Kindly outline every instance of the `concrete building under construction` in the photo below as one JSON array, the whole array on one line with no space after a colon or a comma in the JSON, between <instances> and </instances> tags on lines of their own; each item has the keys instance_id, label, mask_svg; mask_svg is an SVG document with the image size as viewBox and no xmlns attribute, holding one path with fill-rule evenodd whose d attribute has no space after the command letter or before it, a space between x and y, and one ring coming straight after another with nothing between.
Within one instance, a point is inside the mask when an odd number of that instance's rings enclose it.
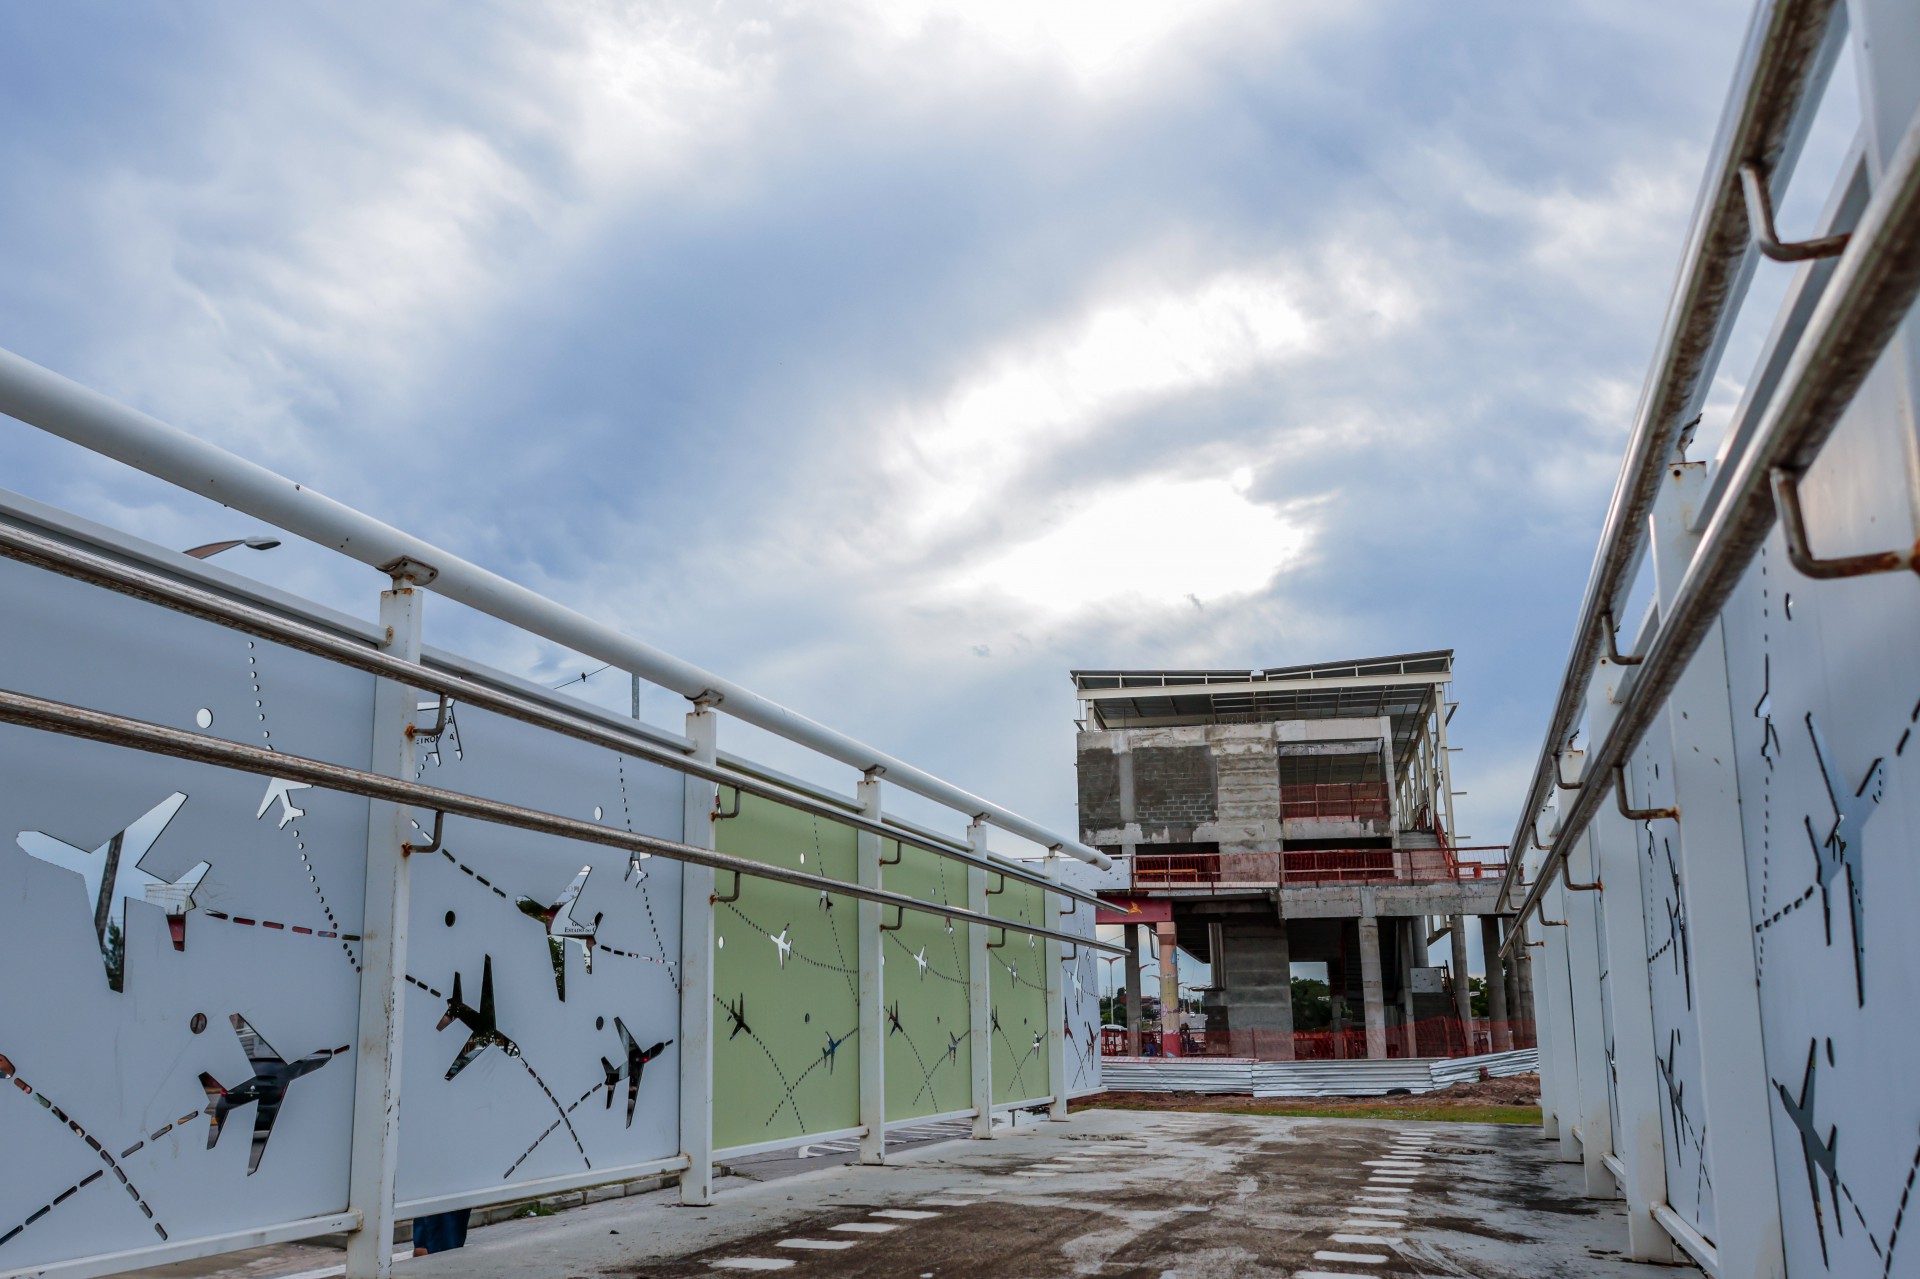
<instances>
[{"instance_id":1,"label":"concrete building under construction","mask_svg":"<svg viewBox=\"0 0 1920 1279\"><path fill-rule=\"evenodd\" d=\"M1501 868L1463 859L1454 843L1448 737L1451 650L1266 670L1079 670L1071 673L1082 708L1076 761L1082 839L1122 859L1130 882L1112 893L1103 920L1124 923L1135 958L1127 964L1129 1052L1140 1052L1139 929L1153 926L1161 943L1161 1008L1177 1007L1176 948L1212 966L1204 1040L1168 1038L1166 1049L1285 1059L1301 1056L1438 1056L1531 1043L1526 965L1502 966L1496 899ZM1333 1024L1324 1034L1295 1036L1291 965L1317 961L1326 964ZM1468 1002L1466 916L1481 916L1488 1008L1479 1039ZM1449 934L1452 981L1428 961L1429 945Z\"/></svg>"}]
</instances>

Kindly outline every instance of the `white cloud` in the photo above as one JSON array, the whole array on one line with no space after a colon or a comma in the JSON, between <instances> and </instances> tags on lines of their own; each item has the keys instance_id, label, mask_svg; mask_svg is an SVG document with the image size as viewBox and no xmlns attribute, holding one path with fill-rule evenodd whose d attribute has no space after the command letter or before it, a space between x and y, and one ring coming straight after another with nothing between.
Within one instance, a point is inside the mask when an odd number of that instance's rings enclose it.
<instances>
[{"instance_id":1,"label":"white cloud","mask_svg":"<svg viewBox=\"0 0 1920 1279\"><path fill-rule=\"evenodd\" d=\"M1007 597L1029 615L1056 618L1096 605L1134 603L1161 612L1262 590L1275 574L1307 552L1312 530L1302 518L1253 501L1230 481L1151 478L1100 494L1037 537L997 553L959 576L948 588L956 593Z\"/></svg>"}]
</instances>

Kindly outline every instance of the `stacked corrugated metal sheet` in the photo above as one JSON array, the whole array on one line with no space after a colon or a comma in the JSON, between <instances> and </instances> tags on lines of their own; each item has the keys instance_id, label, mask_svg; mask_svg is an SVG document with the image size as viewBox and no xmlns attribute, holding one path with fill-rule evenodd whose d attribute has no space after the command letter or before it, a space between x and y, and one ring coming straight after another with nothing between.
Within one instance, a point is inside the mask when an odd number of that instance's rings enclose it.
<instances>
[{"instance_id":1,"label":"stacked corrugated metal sheet","mask_svg":"<svg viewBox=\"0 0 1920 1279\"><path fill-rule=\"evenodd\" d=\"M1256 1063L1249 1059L1163 1057L1145 1058L1106 1057L1102 1062L1102 1083L1109 1091L1176 1092L1241 1094L1253 1092L1253 1071Z\"/></svg>"},{"instance_id":2,"label":"stacked corrugated metal sheet","mask_svg":"<svg viewBox=\"0 0 1920 1279\"><path fill-rule=\"evenodd\" d=\"M1442 1059L1337 1060L1255 1062L1248 1059L1162 1057L1158 1058L1103 1058L1103 1085L1109 1091L1180 1092L1219 1094L1251 1094L1257 1097L1382 1095L1398 1090L1419 1094L1480 1078L1483 1069L1493 1078L1537 1071L1537 1049L1528 1049L1470 1057Z\"/></svg>"}]
</instances>

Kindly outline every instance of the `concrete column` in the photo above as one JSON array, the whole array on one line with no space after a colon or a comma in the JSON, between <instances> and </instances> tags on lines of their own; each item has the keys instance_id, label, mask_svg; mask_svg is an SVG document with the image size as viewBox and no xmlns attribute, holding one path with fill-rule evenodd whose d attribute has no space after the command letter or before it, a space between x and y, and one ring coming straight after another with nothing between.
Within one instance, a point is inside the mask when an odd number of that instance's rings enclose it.
<instances>
[{"instance_id":1,"label":"concrete column","mask_svg":"<svg viewBox=\"0 0 1920 1279\"><path fill-rule=\"evenodd\" d=\"M1413 1028L1416 1018L1416 1012L1412 983L1412 971L1415 966L1415 934L1425 929L1425 917L1410 917L1399 920L1400 979L1402 992L1403 1024L1407 1027L1408 1055L1418 1056L1418 1044Z\"/></svg>"},{"instance_id":2,"label":"concrete column","mask_svg":"<svg viewBox=\"0 0 1920 1279\"><path fill-rule=\"evenodd\" d=\"M1272 1059L1294 1060L1292 992L1290 982L1290 942L1287 923L1276 891L1277 934L1274 949L1274 960L1279 970L1279 983L1277 987L1277 1030L1270 1036L1272 1043L1258 1045L1265 1048ZM1255 1035L1251 1039L1258 1041L1261 1036Z\"/></svg>"},{"instance_id":3,"label":"concrete column","mask_svg":"<svg viewBox=\"0 0 1920 1279\"><path fill-rule=\"evenodd\" d=\"M1161 1027L1161 1046L1163 1053L1170 1051L1168 1044L1177 1040L1174 1034L1178 1014L1179 994L1176 930L1172 922L1155 925L1159 949Z\"/></svg>"},{"instance_id":4,"label":"concrete column","mask_svg":"<svg viewBox=\"0 0 1920 1279\"><path fill-rule=\"evenodd\" d=\"M1450 917L1450 940L1456 1014L1461 1024L1464 1043L1468 1052L1472 1052L1473 1042L1470 979L1468 972L1468 944L1465 934L1465 915L1456 913Z\"/></svg>"},{"instance_id":5,"label":"concrete column","mask_svg":"<svg viewBox=\"0 0 1920 1279\"><path fill-rule=\"evenodd\" d=\"M1362 990L1368 1059L1385 1059L1387 1055L1385 1013L1377 916L1367 915L1358 920L1359 942L1362 967Z\"/></svg>"},{"instance_id":6,"label":"concrete column","mask_svg":"<svg viewBox=\"0 0 1920 1279\"><path fill-rule=\"evenodd\" d=\"M1499 916L1485 915L1479 917L1483 960L1485 966L1491 1036L1490 1048L1496 1053L1513 1049L1506 974L1500 955L1501 936Z\"/></svg>"},{"instance_id":7,"label":"concrete column","mask_svg":"<svg viewBox=\"0 0 1920 1279\"><path fill-rule=\"evenodd\" d=\"M1141 1054L1141 1001L1139 924L1126 924L1124 928L1127 957L1125 963L1125 1012L1127 1031L1127 1054L1136 1057Z\"/></svg>"}]
</instances>

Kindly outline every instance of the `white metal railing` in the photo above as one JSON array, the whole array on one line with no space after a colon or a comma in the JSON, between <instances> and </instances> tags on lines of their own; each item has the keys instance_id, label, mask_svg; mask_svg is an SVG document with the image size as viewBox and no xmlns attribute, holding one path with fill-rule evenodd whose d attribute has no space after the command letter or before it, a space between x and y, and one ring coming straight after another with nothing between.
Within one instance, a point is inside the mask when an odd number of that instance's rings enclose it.
<instances>
[{"instance_id":1,"label":"white metal railing","mask_svg":"<svg viewBox=\"0 0 1920 1279\"><path fill-rule=\"evenodd\" d=\"M1820 573L1797 516L1796 487L1920 294L1920 120L1908 130L1823 288L1774 391L1740 452L1726 461L1713 485L1719 500L1696 515L1702 538L1675 598L1664 610L1643 656L1631 658L1611 731L1586 754L1586 775L1570 787L1577 794L1546 845L1537 832L1540 809L1558 775L1558 766L1612 625L1587 628L1589 614L1610 624L1613 603L1648 546L1645 515L1652 502L1630 496L1673 461L1666 442L1657 450L1639 445L1652 429L1644 416L1618 486L1555 717L1510 852L1510 865L1502 889L1503 905L1530 847L1548 850L1518 915L1524 923L1564 862L1566 850L1613 794L1613 775L1647 729L1781 512L1788 513L1789 545L1802 572ZM1916 563L1912 546L1848 566L1849 573L1908 567ZM1709 222L1746 220L1744 200L1729 194L1711 208ZM1657 364L1648 399L1671 398L1669 370ZM1739 153L1727 148L1737 194ZM1773 14L1828 5L1774 5ZM1713 327L1725 332L1724 310Z\"/></svg>"},{"instance_id":2,"label":"white metal railing","mask_svg":"<svg viewBox=\"0 0 1920 1279\"><path fill-rule=\"evenodd\" d=\"M660 650L307 487L51 372L11 352L0 351L0 412L247 514L531 633L611 664L700 704L716 709L973 818L1103 869L1112 866L1108 856L704 669Z\"/></svg>"},{"instance_id":3,"label":"white metal railing","mask_svg":"<svg viewBox=\"0 0 1920 1279\"><path fill-rule=\"evenodd\" d=\"M1591 672L1611 645L1620 621L1617 615L1646 551L1646 520L1661 476L1688 424L1697 419L1759 255L1753 244L1740 172L1743 165L1758 162L1771 177L1774 192L1783 190L1796 165L1843 34L1835 25L1836 0L1796 0L1760 4L1748 33L1728 106L1713 146L1677 280L1574 631L1572 647L1546 735L1510 846L1509 868L1500 893L1506 905L1533 839L1536 816L1554 791L1556 760L1578 730Z\"/></svg>"},{"instance_id":4,"label":"white metal railing","mask_svg":"<svg viewBox=\"0 0 1920 1279\"><path fill-rule=\"evenodd\" d=\"M1068 1092L1065 968L1096 951L1125 952L1093 938L1084 907L1099 900L1037 867L988 852L987 824L1102 867L1105 855L321 496L0 351L0 410L376 566L393 579L375 626L334 616L269 590L221 585L222 573L16 501L0 520L0 557L374 677L374 758L365 769L14 690L0 691L0 721L370 800L364 912L355 958L359 1028L354 1053L350 1169L344 1192L349 1211L227 1231L198 1231L119 1254L96 1253L30 1267L31 1273L75 1279L347 1228L349 1276L386 1275L396 1214L458 1208L530 1186L557 1189L623 1176L678 1171L687 1203L712 1196L715 903L737 898L742 878L786 884L857 902L860 1125L847 1129L869 1162L885 1158L884 1044L900 1005L882 1012L879 940L909 914L961 926L970 956L972 1107L977 1136L992 1136L990 1115L1011 1106L1046 1105L1063 1118ZM436 851L448 816L679 863L678 1090L680 1153L484 1188L397 1195L400 1011L407 973L408 855ZM416 744L435 733L417 721L416 690L459 704L675 773L685 778L685 839L664 839L554 810L426 784L417 779ZM693 702L685 737L630 722L421 645L421 602L429 590L661 684ZM990 956L1010 935L1044 943L1045 1057L1051 1095L1013 1103L994 1099ZM716 850L711 818L727 816L723 795L735 810L746 795L848 830L858 837L857 874L845 879ZM865 773L854 801L716 750L716 712L732 714ZM882 886L883 849L894 843L964 867L966 899L932 900ZM968 817L965 839L886 815L879 804L883 782L892 782ZM992 898L1013 883L1038 892L1038 914L993 909ZM772 1149L819 1138L809 1132L758 1144Z\"/></svg>"}]
</instances>

